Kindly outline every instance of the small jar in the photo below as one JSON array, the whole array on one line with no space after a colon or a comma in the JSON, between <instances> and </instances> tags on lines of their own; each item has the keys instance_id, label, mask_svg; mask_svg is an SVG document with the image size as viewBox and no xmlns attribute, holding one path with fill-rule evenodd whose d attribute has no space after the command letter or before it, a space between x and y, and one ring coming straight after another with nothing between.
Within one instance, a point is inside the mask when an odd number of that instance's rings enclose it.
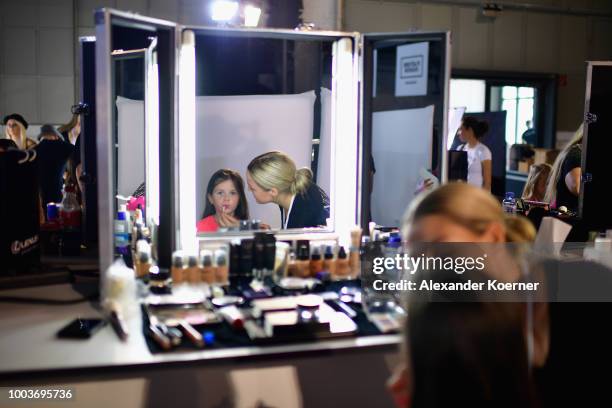
<instances>
[{"instance_id":1,"label":"small jar","mask_svg":"<svg viewBox=\"0 0 612 408\"><path fill-rule=\"evenodd\" d=\"M169 273L167 269L161 269L157 266L152 266L149 271L149 289L152 294L170 294L172 291L172 281Z\"/></svg>"}]
</instances>

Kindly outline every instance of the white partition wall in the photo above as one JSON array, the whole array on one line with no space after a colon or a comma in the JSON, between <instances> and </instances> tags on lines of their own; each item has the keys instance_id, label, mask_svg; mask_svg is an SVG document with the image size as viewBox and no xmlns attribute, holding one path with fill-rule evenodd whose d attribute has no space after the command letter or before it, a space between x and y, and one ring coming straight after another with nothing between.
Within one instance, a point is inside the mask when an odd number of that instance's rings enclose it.
<instances>
[{"instance_id":1,"label":"white partition wall","mask_svg":"<svg viewBox=\"0 0 612 408\"><path fill-rule=\"evenodd\" d=\"M372 154L375 162L376 172L374 176L372 200L372 218L377 224L389 226L399 226L405 209L412 200L420 177L421 169L428 169L431 165L432 133L434 107L430 106L425 108L388 111L374 113L372 123Z\"/></svg>"}]
</instances>

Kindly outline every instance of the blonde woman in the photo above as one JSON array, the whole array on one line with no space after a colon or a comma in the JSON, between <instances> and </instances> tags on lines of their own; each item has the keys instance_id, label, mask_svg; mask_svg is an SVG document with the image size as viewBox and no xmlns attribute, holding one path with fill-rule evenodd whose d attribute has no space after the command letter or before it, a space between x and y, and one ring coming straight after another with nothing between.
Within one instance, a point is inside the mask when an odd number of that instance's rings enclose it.
<instances>
[{"instance_id":1,"label":"blonde woman","mask_svg":"<svg viewBox=\"0 0 612 408\"><path fill-rule=\"evenodd\" d=\"M553 207L558 208L565 206L569 211L576 212L578 208L578 198L580 190L581 180L581 166L582 150L581 146L583 137L583 125L581 125L575 133L571 140L562 150L557 157L553 165L544 200L549 203Z\"/></svg>"},{"instance_id":2,"label":"blonde woman","mask_svg":"<svg viewBox=\"0 0 612 408\"><path fill-rule=\"evenodd\" d=\"M478 291L462 298L471 300L452 302L465 294L432 290L421 294L417 291L408 295L409 309L405 328L404 363L397 368L388 385L397 406L409 407L440 406L535 406L535 386L532 380L531 367L543 367L549 354L550 336L547 303L534 305L530 316L524 302L497 302L489 300ZM429 271L425 274L416 273L417 288L419 280L434 279L438 282L464 282L494 279L504 282L517 282L524 278L523 272L511 251L506 250L506 243L525 243L534 240L536 230L524 217L505 214L499 202L484 189L465 183L449 183L420 196L411 203L403 220L402 235L409 248L418 247L423 243L433 243L425 248L429 251L447 251L450 243L462 243L454 247L462 257L473 251L482 254L483 248L487 248L487 268L459 274L454 271Z\"/></svg>"},{"instance_id":3,"label":"blonde woman","mask_svg":"<svg viewBox=\"0 0 612 408\"><path fill-rule=\"evenodd\" d=\"M521 199L542 202L545 196L547 184L553 167L547 163L542 163L531 166Z\"/></svg>"},{"instance_id":4,"label":"blonde woman","mask_svg":"<svg viewBox=\"0 0 612 408\"><path fill-rule=\"evenodd\" d=\"M26 129L28 128L28 124L22 115L14 113L4 117L3 122L5 126L5 138L13 140L19 149L24 150L29 149L35 146L36 142L26 136Z\"/></svg>"},{"instance_id":5,"label":"blonde woman","mask_svg":"<svg viewBox=\"0 0 612 408\"><path fill-rule=\"evenodd\" d=\"M329 199L326 193L311 180L313 176L311 170L307 168L297 169L293 160L287 154L277 151L272 151L256 157L249 164L247 170L247 185L258 204L275 203L281 208L281 224L283 229L325 226L329 213Z\"/></svg>"}]
</instances>

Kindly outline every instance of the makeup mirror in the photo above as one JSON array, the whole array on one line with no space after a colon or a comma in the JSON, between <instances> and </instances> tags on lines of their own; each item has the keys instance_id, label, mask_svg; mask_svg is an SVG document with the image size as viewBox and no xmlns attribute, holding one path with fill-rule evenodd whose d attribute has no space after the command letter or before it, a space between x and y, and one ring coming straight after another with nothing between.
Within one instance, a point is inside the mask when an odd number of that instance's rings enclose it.
<instances>
[{"instance_id":1,"label":"makeup mirror","mask_svg":"<svg viewBox=\"0 0 612 408\"><path fill-rule=\"evenodd\" d=\"M172 180L171 157L160 154L164 146L171 155L173 140L173 109L175 30L174 24L107 9L96 11L96 63L98 152L100 237L100 256L101 270L105 270L115 258L123 254L114 239L114 223L122 204L128 204L128 210L140 209L144 223L163 245L158 253L158 264L169 263L173 238L164 232L172 230L172 221L169 221L167 230L160 228L161 220L168 217L172 200L168 200L168 204L162 204L160 198L164 192L171 197L172 183L167 181L162 188L161 178L165 181Z\"/></svg>"},{"instance_id":2,"label":"makeup mirror","mask_svg":"<svg viewBox=\"0 0 612 408\"><path fill-rule=\"evenodd\" d=\"M184 30L181 57L179 118L180 140L180 234L185 245L191 245L195 236L231 236L263 226L286 232L338 232L355 224L357 125L356 35L344 33L202 28ZM306 168L311 177L310 190L290 187L299 168ZM218 172L224 168L233 172Z\"/></svg>"},{"instance_id":3,"label":"makeup mirror","mask_svg":"<svg viewBox=\"0 0 612 408\"><path fill-rule=\"evenodd\" d=\"M446 32L371 34L363 35L363 91L361 95L363 149L362 154L361 226L367 226L370 222L389 227L399 227L405 210L414 197L424 179L437 178L436 182L446 182L447 162L446 141L447 135L448 89L450 70L450 34Z\"/></svg>"}]
</instances>

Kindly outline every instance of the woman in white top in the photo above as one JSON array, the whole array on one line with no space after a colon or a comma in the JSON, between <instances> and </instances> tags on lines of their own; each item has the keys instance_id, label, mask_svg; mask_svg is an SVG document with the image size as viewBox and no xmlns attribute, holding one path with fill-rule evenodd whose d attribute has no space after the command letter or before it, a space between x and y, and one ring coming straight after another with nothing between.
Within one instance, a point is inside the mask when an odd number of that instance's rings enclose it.
<instances>
[{"instance_id":1,"label":"woman in white top","mask_svg":"<svg viewBox=\"0 0 612 408\"><path fill-rule=\"evenodd\" d=\"M459 134L460 139L463 143L458 150L463 150L467 152L468 164L468 170L467 183L480 187L491 192L492 168L492 154L488 147L479 141L485 136L489 128L488 123L484 121L480 121L473 117L468 116L463 118L462 124Z\"/></svg>"}]
</instances>

